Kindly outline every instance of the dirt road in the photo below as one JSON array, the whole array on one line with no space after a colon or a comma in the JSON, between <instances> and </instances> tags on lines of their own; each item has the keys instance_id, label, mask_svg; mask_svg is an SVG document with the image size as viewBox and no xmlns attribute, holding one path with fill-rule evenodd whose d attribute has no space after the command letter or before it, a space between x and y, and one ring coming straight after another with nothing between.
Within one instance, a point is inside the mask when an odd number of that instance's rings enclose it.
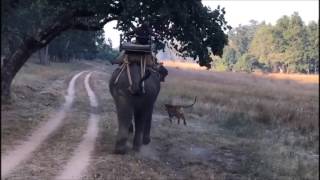
<instances>
[{"instance_id":1,"label":"dirt road","mask_svg":"<svg viewBox=\"0 0 320 180\"><path fill-rule=\"evenodd\" d=\"M5 177L19 165L23 161L29 158L32 152L36 150L40 145L52 132L56 130L61 123L64 118L71 107L74 99L75 89L74 91L75 86L75 82L78 77L85 72L80 72L74 76L70 82L68 89L68 93L65 97L66 101L63 105L58 111L53 113L51 118L37 129L33 132L29 139L20 145L16 147L7 154L3 155L1 158L1 178Z\"/></svg>"},{"instance_id":2,"label":"dirt road","mask_svg":"<svg viewBox=\"0 0 320 180\"><path fill-rule=\"evenodd\" d=\"M137 153L130 151L125 155L116 155L112 153L114 146L117 128L117 120L114 104L108 89L108 81L112 72L115 67L98 64L94 64L81 71L73 71L71 76L65 79L65 85L61 86L60 92L66 91L65 101L54 110L50 112L50 116L45 120L25 133L25 138L21 135L11 139L12 143L5 143L1 157L1 179L27 180L50 179L63 180L84 179L88 180L95 179L107 180L112 179L214 179L247 179L254 176L250 171L259 159L252 149L256 139L245 136L233 135L231 131L222 129L217 120L222 116L220 110L209 115L192 114L192 110L186 112L188 126L179 125L175 123L170 124L168 119L160 104L156 104L156 108L153 117L151 137L151 144L142 147L141 152ZM256 132L249 126L250 133ZM129 141L129 147L132 143L132 136Z\"/></svg>"}]
</instances>

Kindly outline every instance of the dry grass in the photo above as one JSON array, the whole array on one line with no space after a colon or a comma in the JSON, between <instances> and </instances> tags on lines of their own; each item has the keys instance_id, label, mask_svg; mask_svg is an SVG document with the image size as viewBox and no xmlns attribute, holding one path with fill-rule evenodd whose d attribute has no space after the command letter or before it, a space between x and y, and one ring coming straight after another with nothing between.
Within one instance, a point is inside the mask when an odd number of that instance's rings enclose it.
<instances>
[{"instance_id":1,"label":"dry grass","mask_svg":"<svg viewBox=\"0 0 320 180\"><path fill-rule=\"evenodd\" d=\"M253 161L243 166L251 171L249 172L255 174L255 177L271 179L316 179L319 175L318 169L319 147L319 95L317 77L306 75L280 75L276 74L264 75L249 74L245 73L217 72L184 70L173 68L169 68L169 75L166 82L163 85L156 105L156 109L164 113L162 106L163 103L183 104L187 104L193 100L194 96L198 96L198 102L194 107L192 111L187 110L187 117L196 114L200 117L207 117L207 121L218 124L222 130L220 136L236 139L234 141L242 141L246 142L250 140L252 146L250 150L253 154Z\"/></svg>"},{"instance_id":2,"label":"dry grass","mask_svg":"<svg viewBox=\"0 0 320 180\"><path fill-rule=\"evenodd\" d=\"M98 173L111 178L120 177L142 179L207 179L214 175L214 179L318 179L319 175L318 167L319 157L319 100L318 83L314 80L309 80L308 76L284 75L276 78L272 76L257 74L222 72L217 73L211 71L169 68L169 75L162 87L155 108L153 127L152 131L151 154L141 157L131 155L121 156L110 155L114 144L116 125L115 107L108 92L107 76L94 75L92 86L99 98L102 116L101 127L102 133L94 156L95 160L91 168L94 174ZM12 140L23 139L28 132L40 122L47 119L47 115L55 106L46 103L60 104L58 98L62 97L68 81L74 73L69 72L88 68L88 64L73 64L55 63L48 67L30 63L17 76L13 88L17 101L8 106L2 106L2 146L2 151L11 146ZM188 126L170 124L165 118L164 103L185 104L191 103L196 95L199 99L192 109L185 109ZM88 112L81 105L74 108ZM100 69L104 72L112 72L111 66L109 70ZM145 171L144 175L139 174Z\"/></svg>"},{"instance_id":3,"label":"dry grass","mask_svg":"<svg viewBox=\"0 0 320 180\"><path fill-rule=\"evenodd\" d=\"M81 63L72 63L68 64L62 63L55 63L48 66L45 66L35 63L36 59L31 59L19 72L15 78L12 85L12 100L8 103L2 103L1 110L1 137L2 143L1 150L2 152L14 145L15 141L13 140L21 139L25 139L30 131L40 123L48 119L49 112L51 112L57 108L64 101L63 97L65 93L68 81L72 76L76 72L83 69L88 66Z\"/></svg>"},{"instance_id":4,"label":"dry grass","mask_svg":"<svg viewBox=\"0 0 320 180\"><path fill-rule=\"evenodd\" d=\"M253 73L256 75L260 77L264 77L277 80L293 80L300 83L307 83L318 84L319 82L319 75L315 75L299 74L292 74L274 73L265 74L259 73Z\"/></svg>"},{"instance_id":5,"label":"dry grass","mask_svg":"<svg viewBox=\"0 0 320 180\"><path fill-rule=\"evenodd\" d=\"M296 74L273 73L267 73L255 72L251 74L254 75L260 78L262 77L274 80L284 80L285 82L294 81L299 83L314 84L318 84L319 82L319 75ZM160 61L167 67L169 67L179 69L192 70L196 70L202 72L213 72L212 70L208 71L205 67L201 67L197 64L192 62L185 61L181 61L163 60L164 61ZM221 75L227 75L232 74L234 73L224 72L220 72Z\"/></svg>"},{"instance_id":6,"label":"dry grass","mask_svg":"<svg viewBox=\"0 0 320 180\"><path fill-rule=\"evenodd\" d=\"M176 61L166 60L162 60L164 61L160 61L167 67L178 68L184 69L199 70L206 70L206 68L204 67L200 67L198 64L189 62L181 61Z\"/></svg>"},{"instance_id":7,"label":"dry grass","mask_svg":"<svg viewBox=\"0 0 320 180\"><path fill-rule=\"evenodd\" d=\"M23 85L30 84L30 82L34 83L52 83L52 81L60 78L67 75L72 71L82 69L88 66L83 63L53 63L49 65L44 66L37 63L38 60L34 58L31 58L22 68L18 73L15 78L13 82L14 87Z\"/></svg>"},{"instance_id":8,"label":"dry grass","mask_svg":"<svg viewBox=\"0 0 320 180\"><path fill-rule=\"evenodd\" d=\"M173 99L169 96L187 97L191 99L198 94L199 100L203 106L198 108L207 109L209 105L218 107L234 111L247 113L255 117L274 123L287 123L287 125L297 128L309 128L318 126L318 115L319 99L318 84L312 84L302 85L293 81L288 80L286 81L261 78L254 75L243 73L198 72L190 71L181 71L174 69L170 69L169 73L168 82L163 89L164 93L168 95L168 99Z\"/></svg>"}]
</instances>

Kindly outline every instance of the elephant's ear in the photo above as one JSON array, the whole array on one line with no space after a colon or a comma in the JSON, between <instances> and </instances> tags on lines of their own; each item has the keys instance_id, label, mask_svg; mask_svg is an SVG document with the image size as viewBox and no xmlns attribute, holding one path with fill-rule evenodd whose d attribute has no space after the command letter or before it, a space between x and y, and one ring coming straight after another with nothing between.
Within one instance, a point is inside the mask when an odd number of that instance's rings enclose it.
<instances>
[{"instance_id":1,"label":"elephant's ear","mask_svg":"<svg viewBox=\"0 0 320 180\"><path fill-rule=\"evenodd\" d=\"M165 82L165 78L168 74L168 71L164 66L160 65L158 69L158 71L160 75L160 80L161 82Z\"/></svg>"}]
</instances>

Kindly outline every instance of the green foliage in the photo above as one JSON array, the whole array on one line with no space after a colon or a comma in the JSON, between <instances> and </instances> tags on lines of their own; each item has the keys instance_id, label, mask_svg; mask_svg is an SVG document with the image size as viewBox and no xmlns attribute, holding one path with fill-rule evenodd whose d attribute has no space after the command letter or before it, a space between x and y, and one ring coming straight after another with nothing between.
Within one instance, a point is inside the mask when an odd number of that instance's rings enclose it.
<instances>
[{"instance_id":1,"label":"green foliage","mask_svg":"<svg viewBox=\"0 0 320 180\"><path fill-rule=\"evenodd\" d=\"M229 62L224 59L225 58L219 58L221 57L214 56L213 59L213 66L216 72L217 71L227 71L231 70L228 68L230 67Z\"/></svg>"},{"instance_id":2,"label":"green foliage","mask_svg":"<svg viewBox=\"0 0 320 180\"><path fill-rule=\"evenodd\" d=\"M234 70L236 71L240 71L251 72L253 69L256 62L256 61L253 56L252 56L248 54L243 54L239 59L235 65L234 66Z\"/></svg>"},{"instance_id":3,"label":"green foliage","mask_svg":"<svg viewBox=\"0 0 320 180\"><path fill-rule=\"evenodd\" d=\"M256 32L250 44L250 46L249 53L254 56L259 60L259 62L266 64L271 64L270 59L271 61L270 57L275 50L275 42L272 30L272 27L269 25L262 25Z\"/></svg>"},{"instance_id":4,"label":"green foliage","mask_svg":"<svg viewBox=\"0 0 320 180\"><path fill-rule=\"evenodd\" d=\"M236 28L231 30L228 35L229 35L230 39L230 45L234 50L240 54L240 56L247 52L249 48L251 42L254 36L256 31L261 25L256 22L258 21L251 20L249 25L238 25L240 26Z\"/></svg>"},{"instance_id":5,"label":"green foliage","mask_svg":"<svg viewBox=\"0 0 320 180\"><path fill-rule=\"evenodd\" d=\"M41 28L45 23L48 19L48 16L44 16L43 17L44 13L49 14L53 13L53 9L47 9L48 2L46 0L40 1L39 0L35 1L28 0L22 1L15 1L3 0L1 4L2 5L1 18L1 50L3 54L8 56L14 52L23 41L23 40L29 36L31 36Z\"/></svg>"},{"instance_id":6,"label":"green foliage","mask_svg":"<svg viewBox=\"0 0 320 180\"><path fill-rule=\"evenodd\" d=\"M62 1L40 0L33 1L29 0L21 1L13 1L3 0L2 20L5 16L4 28L2 28L2 35L4 31L8 32L9 37L14 37L13 30L17 30L22 41L12 48L13 52L23 41L23 39L34 34L57 22L57 20L61 20L63 29L62 32L68 29L91 30L101 30L106 23L112 20L117 20L118 24L117 28L125 33L132 30L135 27L145 22L150 24L155 40L156 50L163 49L165 44L177 50L181 56L189 56L199 60L199 65L209 67L212 60L209 55L212 54L221 56L225 45L227 44L227 36L224 31L230 28L224 18L225 10L220 8L212 10L202 5L201 1L197 0L177 0L173 1L169 0L141 0L137 1L121 0L84 0L80 1L66 0ZM47 39L50 41L61 32L53 32L53 36ZM3 41L2 45L9 44ZM13 39L12 42L18 42ZM73 39L73 37L68 38Z\"/></svg>"},{"instance_id":7,"label":"green foliage","mask_svg":"<svg viewBox=\"0 0 320 180\"><path fill-rule=\"evenodd\" d=\"M308 43L306 55L307 57L307 62L309 70L308 72L309 72L313 71L314 73L319 72L319 25L315 22L313 21L309 23L307 27L308 39Z\"/></svg>"},{"instance_id":8,"label":"green foliage","mask_svg":"<svg viewBox=\"0 0 320 180\"><path fill-rule=\"evenodd\" d=\"M282 72L319 73L319 30L318 23L312 22L306 26L297 12L292 15L290 16L284 16L278 19L276 25L268 25L263 22L259 24L254 21L251 22L251 25L243 26L238 27L229 32L229 44L224 50L223 61L227 62L228 67L238 71L248 71L253 68L258 68L265 71ZM216 64L220 64L218 60ZM250 67L253 63L254 67Z\"/></svg>"},{"instance_id":9,"label":"green foliage","mask_svg":"<svg viewBox=\"0 0 320 180\"><path fill-rule=\"evenodd\" d=\"M49 46L49 55L54 56L63 61L68 61L71 59L85 59L89 60L99 58L97 59L109 60L117 56L116 50L115 52L111 47L112 43L110 41L108 45L106 41L105 42L103 31L83 32L85 31L68 31L51 42Z\"/></svg>"},{"instance_id":10,"label":"green foliage","mask_svg":"<svg viewBox=\"0 0 320 180\"><path fill-rule=\"evenodd\" d=\"M218 67L220 72L222 69L229 70L240 70L244 62L237 63L239 59L239 58L246 53L247 53L251 42L254 36L256 31L256 30L262 25L257 23L257 21L251 20L249 25L239 25L239 27L232 29L228 34L229 40L229 44L225 47L223 51L224 51L222 58L223 59L218 59L217 62L214 62L216 71ZM237 64L235 67L236 62Z\"/></svg>"},{"instance_id":11,"label":"green foliage","mask_svg":"<svg viewBox=\"0 0 320 180\"><path fill-rule=\"evenodd\" d=\"M224 18L225 10L219 8L212 10L202 5L201 1L197 0L178 0L174 1L170 0L146 0L142 1L126 1L123 7L124 9L119 19L118 29L122 30L124 33L128 33L135 26L134 23L139 24L146 22L150 24L157 50L163 49L165 44L174 49L178 52L178 54L184 57L188 56L198 60L200 66L205 66L210 67L212 60L210 54L222 56L223 49L227 42L227 36L223 31L230 28Z\"/></svg>"},{"instance_id":12,"label":"green foliage","mask_svg":"<svg viewBox=\"0 0 320 180\"><path fill-rule=\"evenodd\" d=\"M109 38L107 41L109 42L107 43L103 37L101 37L97 40L98 46L97 44L97 49L98 53L96 57L99 59L105 60L109 61L115 59L119 54L119 52L113 49L112 48L112 42Z\"/></svg>"},{"instance_id":13,"label":"green foliage","mask_svg":"<svg viewBox=\"0 0 320 180\"><path fill-rule=\"evenodd\" d=\"M8 56L14 52L27 38L32 37L37 40L36 34L64 17L70 17L63 21L63 30L49 34L48 42L60 34L61 36L49 45L49 54L63 58L113 58L116 54L108 43L101 39L101 32L77 32L73 30L101 30L104 24L112 20L118 20L118 29L126 33L145 22L150 24L157 50L163 49L167 45L171 48L175 49L178 54L185 57L189 56L197 60L200 65L209 67L212 63L212 55L223 56L214 65L220 69L232 69L237 63L237 67L245 67L246 62L244 54L253 55L258 61L257 66L278 71L301 72L312 73L319 72L319 30L317 22L313 22L306 26L297 12L290 16L282 16L274 26L252 20L250 25L241 25L225 34L226 30L230 29L224 18L225 10L219 7L213 10L204 6L197 0L179 0L175 1L167 0L142 0L136 1L120 0L89 0L79 1L67 0L63 1L35 0L15 1L3 0L1 14L2 24L1 31L2 35L1 44L1 49L4 55ZM229 45L225 47L229 39Z\"/></svg>"},{"instance_id":14,"label":"green foliage","mask_svg":"<svg viewBox=\"0 0 320 180\"><path fill-rule=\"evenodd\" d=\"M226 61L228 66L233 66L236 62L239 57L240 57L240 53L238 52L234 49L229 46L226 46L224 49L223 59Z\"/></svg>"},{"instance_id":15,"label":"green foliage","mask_svg":"<svg viewBox=\"0 0 320 180\"><path fill-rule=\"evenodd\" d=\"M57 4L52 1L27 1L9 2L4 1L4 6L2 9L2 37L1 41L2 47L2 51L5 56L10 56L18 47L23 41L26 38L33 35L51 22L54 17L59 15L63 10L65 6L68 6L68 3L62 2ZM114 57L117 53L104 42L103 31L81 31L71 30L62 34L51 42L49 45L49 54L52 58L54 56L62 61L68 61L73 58L78 59L93 59L95 58L106 59ZM103 48L98 46L99 43ZM16 11L12 9L16 7ZM102 42L98 42L100 38Z\"/></svg>"}]
</instances>

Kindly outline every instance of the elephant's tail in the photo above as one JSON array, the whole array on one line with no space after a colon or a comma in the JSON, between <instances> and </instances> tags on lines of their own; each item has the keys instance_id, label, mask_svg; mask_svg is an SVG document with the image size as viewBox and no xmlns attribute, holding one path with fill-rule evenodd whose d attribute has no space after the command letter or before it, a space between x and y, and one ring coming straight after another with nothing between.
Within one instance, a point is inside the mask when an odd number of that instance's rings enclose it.
<instances>
[{"instance_id":1,"label":"elephant's tail","mask_svg":"<svg viewBox=\"0 0 320 180\"><path fill-rule=\"evenodd\" d=\"M144 85L142 85L145 80L149 78L151 74L150 71L151 70L146 69L144 76L140 79L139 83L139 87L142 92L143 86Z\"/></svg>"},{"instance_id":2,"label":"elephant's tail","mask_svg":"<svg viewBox=\"0 0 320 180\"><path fill-rule=\"evenodd\" d=\"M130 93L135 96L137 96L145 94L143 84L144 81L150 77L150 74L151 76L150 70L146 69L144 76L140 79L137 85L134 86L138 88L133 89L133 85L130 85L128 89L129 89Z\"/></svg>"}]
</instances>

